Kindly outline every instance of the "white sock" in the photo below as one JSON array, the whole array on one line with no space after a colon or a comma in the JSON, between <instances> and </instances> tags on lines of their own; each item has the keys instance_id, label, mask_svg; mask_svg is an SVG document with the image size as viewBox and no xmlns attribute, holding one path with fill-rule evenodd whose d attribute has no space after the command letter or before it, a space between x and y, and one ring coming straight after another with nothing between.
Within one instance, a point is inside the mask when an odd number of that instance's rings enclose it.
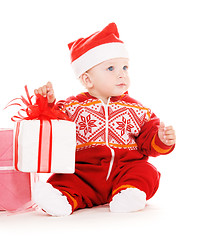
<instances>
[{"instance_id":1,"label":"white sock","mask_svg":"<svg viewBox=\"0 0 220 240\"><path fill-rule=\"evenodd\" d=\"M72 207L69 203L66 196L65 196L58 190L54 188L51 184L43 182L38 182L34 184L32 194L32 199L39 207L45 211L50 215L55 216L66 216L71 214L72 212Z\"/></svg>"},{"instance_id":2,"label":"white sock","mask_svg":"<svg viewBox=\"0 0 220 240\"><path fill-rule=\"evenodd\" d=\"M123 190L114 196L111 202L110 203L110 211L112 212L121 213L125 213L137 211L144 209L146 205L146 193L136 188L128 188L124 190Z\"/></svg>"}]
</instances>

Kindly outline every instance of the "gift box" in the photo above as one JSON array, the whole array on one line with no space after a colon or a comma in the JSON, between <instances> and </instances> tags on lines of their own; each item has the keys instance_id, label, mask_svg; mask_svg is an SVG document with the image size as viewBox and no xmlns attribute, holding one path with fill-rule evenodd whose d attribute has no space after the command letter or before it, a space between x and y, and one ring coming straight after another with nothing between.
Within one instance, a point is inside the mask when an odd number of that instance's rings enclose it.
<instances>
[{"instance_id":1,"label":"gift box","mask_svg":"<svg viewBox=\"0 0 220 240\"><path fill-rule=\"evenodd\" d=\"M75 133L76 131L74 122L63 120L45 120L24 120L15 123L14 140L14 159L15 169L24 172L51 173L74 173L75 169L75 150L76 142Z\"/></svg>"},{"instance_id":2,"label":"gift box","mask_svg":"<svg viewBox=\"0 0 220 240\"><path fill-rule=\"evenodd\" d=\"M0 129L0 210L15 211L27 208L31 203L31 192L30 173L24 173L14 170L13 163L13 129Z\"/></svg>"},{"instance_id":3,"label":"gift box","mask_svg":"<svg viewBox=\"0 0 220 240\"><path fill-rule=\"evenodd\" d=\"M15 122L14 141L14 161L15 169L19 171L26 172L49 173L74 173L75 169L76 128L75 123L62 111L61 111L59 103L55 104L49 104L47 98L37 94L35 103L31 102L34 96L30 96L26 85L25 88L27 99L22 96L20 98L16 98L10 101L6 108L13 105L21 107L17 114L10 119Z\"/></svg>"}]
</instances>

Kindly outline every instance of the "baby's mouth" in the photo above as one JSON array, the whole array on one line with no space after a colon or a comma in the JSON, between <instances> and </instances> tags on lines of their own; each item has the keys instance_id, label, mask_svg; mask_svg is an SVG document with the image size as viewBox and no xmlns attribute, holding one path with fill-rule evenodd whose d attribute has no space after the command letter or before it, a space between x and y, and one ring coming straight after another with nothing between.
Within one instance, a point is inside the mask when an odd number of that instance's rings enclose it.
<instances>
[{"instance_id":1,"label":"baby's mouth","mask_svg":"<svg viewBox=\"0 0 220 240\"><path fill-rule=\"evenodd\" d=\"M124 83L119 83L121 84L117 84L116 86L121 87L123 87L127 85Z\"/></svg>"}]
</instances>

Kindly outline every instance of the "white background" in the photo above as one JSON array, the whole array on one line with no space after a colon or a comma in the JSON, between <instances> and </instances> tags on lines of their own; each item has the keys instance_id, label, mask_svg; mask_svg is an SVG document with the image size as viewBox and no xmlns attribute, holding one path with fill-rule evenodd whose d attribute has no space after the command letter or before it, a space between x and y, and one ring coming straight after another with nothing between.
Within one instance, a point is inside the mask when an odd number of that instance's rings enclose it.
<instances>
[{"instance_id":1,"label":"white background","mask_svg":"<svg viewBox=\"0 0 220 240\"><path fill-rule=\"evenodd\" d=\"M52 0L18 0L0 0L0 22L1 26L0 51L0 128L13 126L9 119L18 110L13 107L9 109L2 110L10 100L24 94L24 84L28 86L31 95L33 90L49 81L53 83L57 99L65 99L71 95L75 95L85 90L74 76L70 65L68 43L73 41L80 37L86 37L94 32L103 29L109 22L114 22L118 25L120 36L125 43L130 54L130 75L132 82L129 94L153 110L167 125L172 124L176 130L177 140L176 149L172 154L150 160L162 174L160 189L143 212L123 215L109 213L107 207L103 207L80 211L67 218L51 218L41 214L30 214L7 216L0 216L0 230L9 234L25 236L29 234L55 236L68 236L76 239L83 236L107 239L117 239L119 232L126 240L126 236L135 237L140 233L143 239L158 239L164 237L171 239L193 239L203 237L207 239L219 239L219 192L219 137L220 133L219 120L220 99L219 95L220 65L220 10L219 1L209 0L186 0L182 1L174 0L157 0L153 1L143 0L130 1L116 0L107 1L99 0L88 1Z\"/></svg>"}]
</instances>

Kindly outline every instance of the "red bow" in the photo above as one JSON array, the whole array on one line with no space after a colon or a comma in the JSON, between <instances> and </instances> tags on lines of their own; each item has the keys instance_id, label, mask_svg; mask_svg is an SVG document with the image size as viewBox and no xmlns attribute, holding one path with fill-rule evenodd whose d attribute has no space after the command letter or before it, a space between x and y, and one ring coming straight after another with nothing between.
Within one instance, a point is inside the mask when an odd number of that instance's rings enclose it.
<instances>
[{"instance_id":1,"label":"red bow","mask_svg":"<svg viewBox=\"0 0 220 240\"><path fill-rule=\"evenodd\" d=\"M10 106L17 105L21 107L21 108L18 112L18 116L15 116L11 117L12 121L31 120L35 119L38 120L60 119L65 120L69 120L70 122L70 118L64 113L60 110L59 109L57 105L49 106L48 102L47 97L43 97L42 95L38 94L36 96L36 102L34 105L32 102L33 95L31 96L30 97L28 90L26 85L25 87L25 91L27 96L26 100L22 95L21 98L16 98L10 101L6 107L5 108L9 107ZM23 104L21 104L17 102L14 101L21 100ZM26 104L26 108L24 108L23 103L25 106Z\"/></svg>"}]
</instances>

